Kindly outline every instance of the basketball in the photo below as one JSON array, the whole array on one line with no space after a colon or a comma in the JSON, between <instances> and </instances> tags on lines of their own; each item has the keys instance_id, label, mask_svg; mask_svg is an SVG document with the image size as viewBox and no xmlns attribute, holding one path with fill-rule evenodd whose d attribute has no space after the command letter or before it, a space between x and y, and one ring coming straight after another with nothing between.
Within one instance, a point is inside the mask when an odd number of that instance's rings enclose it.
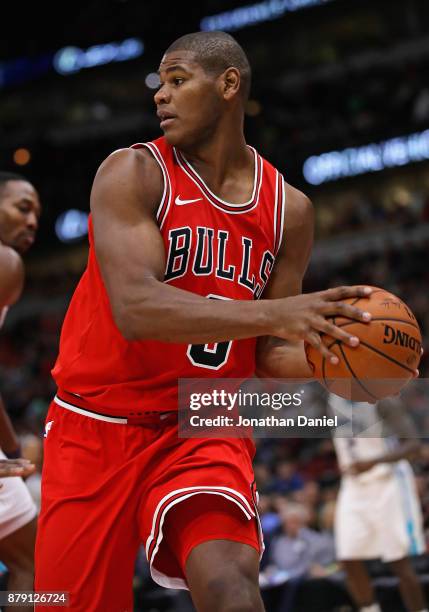
<instances>
[{"instance_id":1,"label":"basketball","mask_svg":"<svg viewBox=\"0 0 429 612\"><path fill-rule=\"evenodd\" d=\"M307 359L314 368L314 375L329 391L351 400L361 402L372 402L398 393L414 375L414 371L420 362L422 339L418 322L409 307L395 295L375 286L369 297L349 299L345 301L371 313L372 319L370 323L364 323L336 316L331 318L332 322L339 327L343 327L360 339L359 347L352 347L328 336L322 334L322 340L339 359L339 364L332 364L310 345L306 346Z\"/></svg>"}]
</instances>

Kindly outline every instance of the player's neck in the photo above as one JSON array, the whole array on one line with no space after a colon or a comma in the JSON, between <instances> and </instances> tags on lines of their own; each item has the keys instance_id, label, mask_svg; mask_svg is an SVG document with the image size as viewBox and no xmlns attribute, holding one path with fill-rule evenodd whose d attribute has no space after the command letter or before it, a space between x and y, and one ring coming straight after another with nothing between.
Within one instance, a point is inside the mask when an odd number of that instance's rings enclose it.
<instances>
[{"instance_id":1,"label":"player's neck","mask_svg":"<svg viewBox=\"0 0 429 612\"><path fill-rule=\"evenodd\" d=\"M182 153L200 175L210 184L215 188L222 185L229 177L233 176L238 172L244 171L253 167L253 157L246 143L243 132L235 129L231 131L224 130L220 130L209 139L191 148L181 148Z\"/></svg>"}]
</instances>

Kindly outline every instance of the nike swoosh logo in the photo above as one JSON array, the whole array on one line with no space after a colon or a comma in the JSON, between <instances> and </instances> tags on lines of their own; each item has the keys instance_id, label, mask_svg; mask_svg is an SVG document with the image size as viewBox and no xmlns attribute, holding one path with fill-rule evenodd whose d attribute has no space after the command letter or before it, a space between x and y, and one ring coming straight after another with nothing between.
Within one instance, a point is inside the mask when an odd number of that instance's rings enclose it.
<instances>
[{"instance_id":1,"label":"nike swoosh logo","mask_svg":"<svg viewBox=\"0 0 429 612\"><path fill-rule=\"evenodd\" d=\"M175 204L181 206L179 205L184 205L197 202L202 200L203 198L192 199L188 200L182 200L178 195L175 199Z\"/></svg>"}]
</instances>

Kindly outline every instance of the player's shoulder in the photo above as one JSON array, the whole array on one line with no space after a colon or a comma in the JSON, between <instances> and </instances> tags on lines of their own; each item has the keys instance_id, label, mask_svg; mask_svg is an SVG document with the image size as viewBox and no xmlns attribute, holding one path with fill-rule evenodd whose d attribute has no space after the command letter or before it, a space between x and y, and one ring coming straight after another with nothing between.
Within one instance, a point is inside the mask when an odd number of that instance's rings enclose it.
<instances>
[{"instance_id":1,"label":"player's shoulder","mask_svg":"<svg viewBox=\"0 0 429 612\"><path fill-rule=\"evenodd\" d=\"M290 213L294 212L305 215L311 213L313 209L312 203L309 197L304 193L286 181L281 171L277 168L268 160L259 154L262 158L265 165L267 167L278 176L280 174L284 184L286 206L284 211Z\"/></svg>"},{"instance_id":2,"label":"player's shoulder","mask_svg":"<svg viewBox=\"0 0 429 612\"><path fill-rule=\"evenodd\" d=\"M305 211L312 208L312 203L309 197L305 193L293 186L285 180L284 181L286 202L300 210Z\"/></svg>"},{"instance_id":3,"label":"player's shoulder","mask_svg":"<svg viewBox=\"0 0 429 612\"><path fill-rule=\"evenodd\" d=\"M162 173L158 164L147 148L123 148L114 151L103 161L97 172L94 182L91 201L94 202L98 193L102 195L104 200L106 195L117 196L124 200L128 195L152 209L158 204L162 196L164 186Z\"/></svg>"},{"instance_id":4,"label":"player's shoulder","mask_svg":"<svg viewBox=\"0 0 429 612\"><path fill-rule=\"evenodd\" d=\"M110 211L122 217L127 215L133 210L145 210L152 215L160 204L164 189L164 180L159 166L147 149L123 148L112 152L101 164L95 177L91 192L90 207L93 214L105 214Z\"/></svg>"},{"instance_id":5,"label":"player's shoulder","mask_svg":"<svg viewBox=\"0 0 429 612\"><path fill-rule=\"evenodd\" d=\"M13 249L0 243L0 270L1 274L0 291L0 310L5 306L14 303L19 297L22 290L24 279L24 268L21 256Z\"/></svg>"},{"instance_id":6,"label":"player's shoulder","mask_svg":"<svg viewBox=\"0 0 429 612\"><path fill-rule=\"evenodd\" d=\"M301 221L312 221L314 217L314 212L313 205L309 197L304 193L295 187L285 181L284 180L285 194L285 216L289 226Z\"/></svg>"},{"instance_id":7,"label":"player's shoulder","mask_svg":"<svg viewBox=\"0 0 429 612\"><path fill-rule=\"evenodd\" d=\"M109 172L123 174L124 172L129 173L137 172L140 176L141 172L145 176L153 176L154 170L156 177L160 171L159 166L150 151L145 147L137 148L129 147L118 149L109 154L105 160L101 163L97 174Z\"/></svg>"}]
</instances>

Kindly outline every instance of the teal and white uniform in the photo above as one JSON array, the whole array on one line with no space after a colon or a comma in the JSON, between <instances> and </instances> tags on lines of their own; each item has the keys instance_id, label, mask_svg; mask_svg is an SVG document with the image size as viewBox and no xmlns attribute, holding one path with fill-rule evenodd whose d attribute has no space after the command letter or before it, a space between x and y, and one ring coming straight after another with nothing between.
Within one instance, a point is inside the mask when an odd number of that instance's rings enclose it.
<instances>
[{"instance_id":1,"label":"teal and white uniform","mask_svg":"<svg viewBox=\"0 0 429 612\"><path fill-rule=\"evenodd\" d=\"M391 435L386 435L385 426L377 411L376 405L367 403L354 403L331 394L329 398L330 412L338 416L338 424L342 423L334 435L334 443L340 468L343 474L336 510L335 531L337 558L343 560L380 558L386 561L394 561L409 556L423 553L425 549L421 508L412 467L407 460L380 464L357 476L345 474L350 465L356 461L369 460L389 452L397 443L397 439Z\"/></svg>"}]
</instances>

